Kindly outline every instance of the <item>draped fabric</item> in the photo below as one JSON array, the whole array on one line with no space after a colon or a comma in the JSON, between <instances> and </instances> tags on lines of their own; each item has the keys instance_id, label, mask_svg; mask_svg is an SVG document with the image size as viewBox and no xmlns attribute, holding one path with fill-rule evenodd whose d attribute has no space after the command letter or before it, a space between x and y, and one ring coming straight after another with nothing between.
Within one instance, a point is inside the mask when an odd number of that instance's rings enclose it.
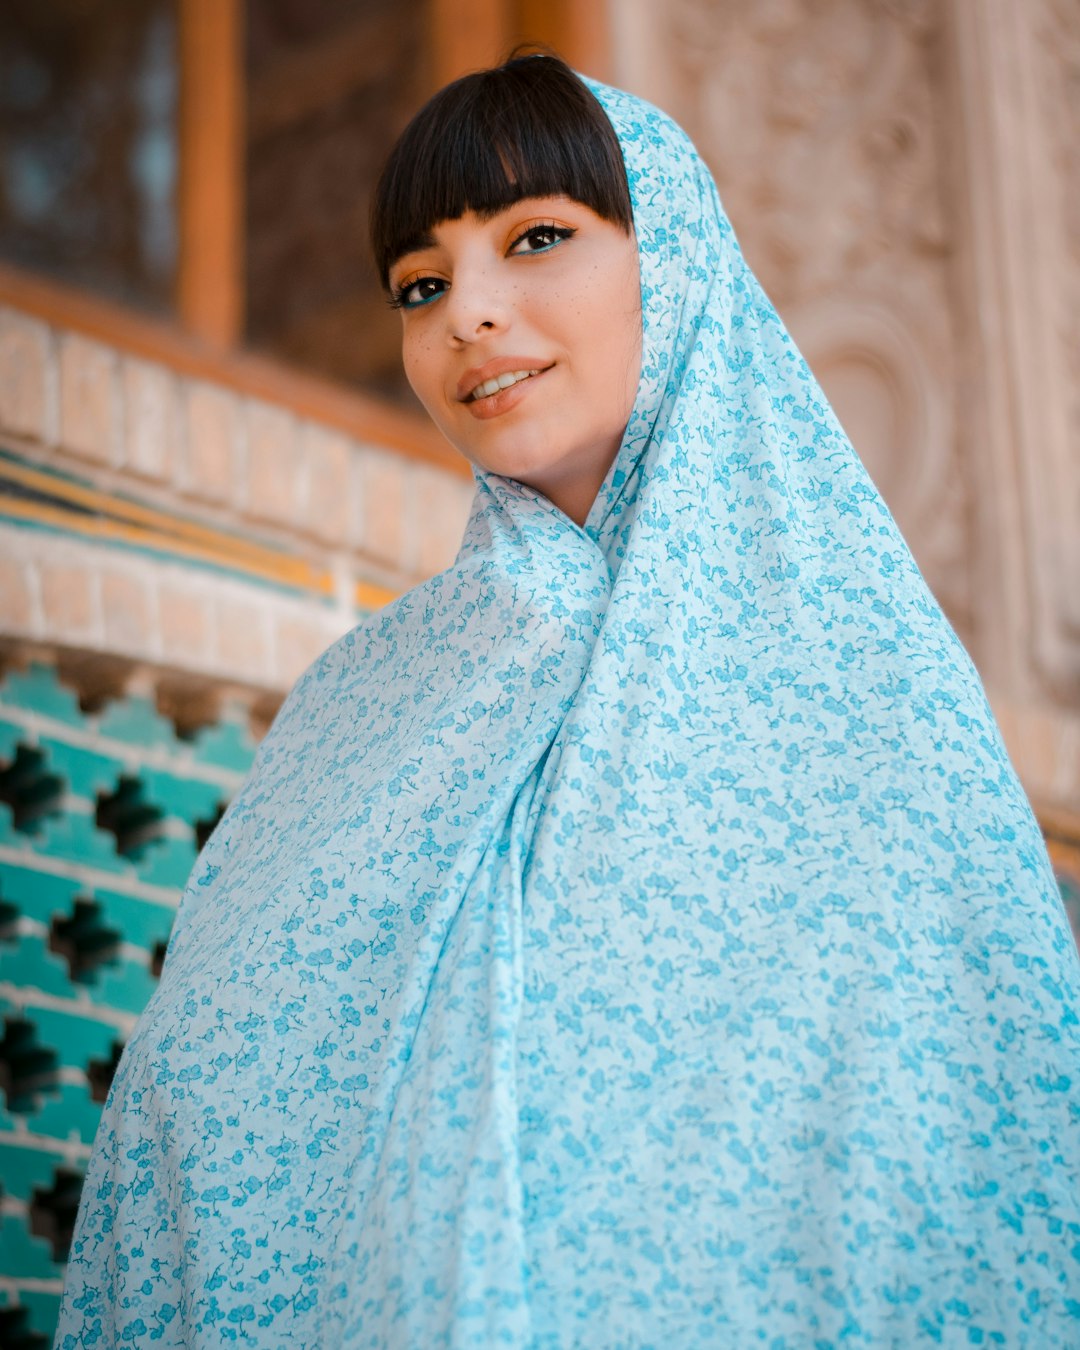
<instances>
[{"instance_id":1,"label":"draped fabric","mask_svg":"<svg viewBox=\"0 0 1080 1350\"><path fill-rule=\"evenodd\" d=\"M582 529L531 488L479 471L472 515L456 563L356 628L315 662L287 699L242 790L201 855L183 900L160 985L123 1056L90 1163L57 1344L297 1347L636 1347L904 1345L1076 1346L1080 1341L1080 968L1037 826L1004 751L979 680L814 379L743 259L706 168L681 130L645 102L595 84L624 149L640 250L645 350L639 395L620 452Z\"/></svg>"}]
</instances>

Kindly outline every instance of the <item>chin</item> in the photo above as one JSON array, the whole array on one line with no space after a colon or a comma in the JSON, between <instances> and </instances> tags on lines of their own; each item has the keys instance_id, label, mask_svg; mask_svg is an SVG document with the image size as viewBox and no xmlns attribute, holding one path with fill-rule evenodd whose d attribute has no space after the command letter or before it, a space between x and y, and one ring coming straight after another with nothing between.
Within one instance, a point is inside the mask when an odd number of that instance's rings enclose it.
<instances>
[{"instance_id":1,"label":"chin","mask_svg":"<svg viewBox=\"0 0 1080 1350\"><path fill-rule=\"evenodd\" d=\"M518 461L489 466L491 471L514 480L550 496L551 475L533 463L527 464Z\"/></svg>"},{"instance_id":2,"label":"chin","mask_svg":"<svg viewBox=\"0 0 1080 1350\"><path fill-rule=\"evenodd\" d=\"M482 468L494 473L526 482L531 486L540 486L535 480L549 477L558 459L553 460L550 453L530 454L519 446L502 454L490 452L480 455L463 451L467 459Z\"/></svg>"}]
</instances>

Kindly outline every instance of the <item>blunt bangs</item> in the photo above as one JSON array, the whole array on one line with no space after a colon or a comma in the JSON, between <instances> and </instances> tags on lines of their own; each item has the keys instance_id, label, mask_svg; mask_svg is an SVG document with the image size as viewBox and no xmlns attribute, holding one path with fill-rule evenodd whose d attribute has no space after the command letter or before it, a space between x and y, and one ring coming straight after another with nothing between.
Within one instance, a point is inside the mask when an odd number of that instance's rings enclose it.
<instances>
[{"instance_id":1,"label":"blunt bangs","mask_svg":"<svg viewBox=\"0 0 1080 1350\"><path fill-rule=\"evenodd\" d=\"M487 218L528 196L567 195L628 232L632 229L632 209L621 150L614 129L597 99L569 66L555 56L533 55L514 58L502 66L465 76L439 91L413 118L393 148L378 183L371 210L371 244L381 283L387 289L389 269L400 256L424 245L438 222L458 218L469 210Z\"/></svg>"}]
</instances>

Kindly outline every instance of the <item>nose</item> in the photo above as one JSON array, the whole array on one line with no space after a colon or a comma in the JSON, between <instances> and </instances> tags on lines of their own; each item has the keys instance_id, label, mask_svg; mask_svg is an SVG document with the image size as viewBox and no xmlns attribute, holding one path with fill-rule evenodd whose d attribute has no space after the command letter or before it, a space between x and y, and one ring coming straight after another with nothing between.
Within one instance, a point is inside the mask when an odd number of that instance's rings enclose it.
<instances>
[{"instance_id":1,"label":"nose","mask_svg":"<svg viewBox=\"0 0 1080 1350\"><path fill-rule=\"evenodd\" d=\"M444 297L443 310L449 341L456 346L473 342L502 330L509 320L507 299L498 283L486 269L455 270L449 291Z\"/></svg>"}]
</instances>

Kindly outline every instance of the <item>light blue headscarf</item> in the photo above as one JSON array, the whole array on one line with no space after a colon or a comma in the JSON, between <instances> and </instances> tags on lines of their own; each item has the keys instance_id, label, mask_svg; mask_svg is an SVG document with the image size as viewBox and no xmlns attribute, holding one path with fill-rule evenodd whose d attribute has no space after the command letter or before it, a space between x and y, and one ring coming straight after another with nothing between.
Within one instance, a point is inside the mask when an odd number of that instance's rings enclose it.
<instances>
[{"instance_id":1,"label":"light blue headscarf","mask_svg":"<svg viewBox=\"0 0 1080 1350\"><path fill-rule=\"evenodd\" d=\"M532 489L484 473L457 563L345 636L302 677L261 748L253 774L203 853L185 896L162 979L119 1068L84 1192L57 1343L175 1347L703 1347L963 1344L1080 1345L1080 968L1036 824L1004 752L978 678L802 358L743 260L706 168L680 129L639 99L595 85L624 148L640 248L644 320L643 380L624 444L583 530Z\"/></svg>"}]
</instances>

